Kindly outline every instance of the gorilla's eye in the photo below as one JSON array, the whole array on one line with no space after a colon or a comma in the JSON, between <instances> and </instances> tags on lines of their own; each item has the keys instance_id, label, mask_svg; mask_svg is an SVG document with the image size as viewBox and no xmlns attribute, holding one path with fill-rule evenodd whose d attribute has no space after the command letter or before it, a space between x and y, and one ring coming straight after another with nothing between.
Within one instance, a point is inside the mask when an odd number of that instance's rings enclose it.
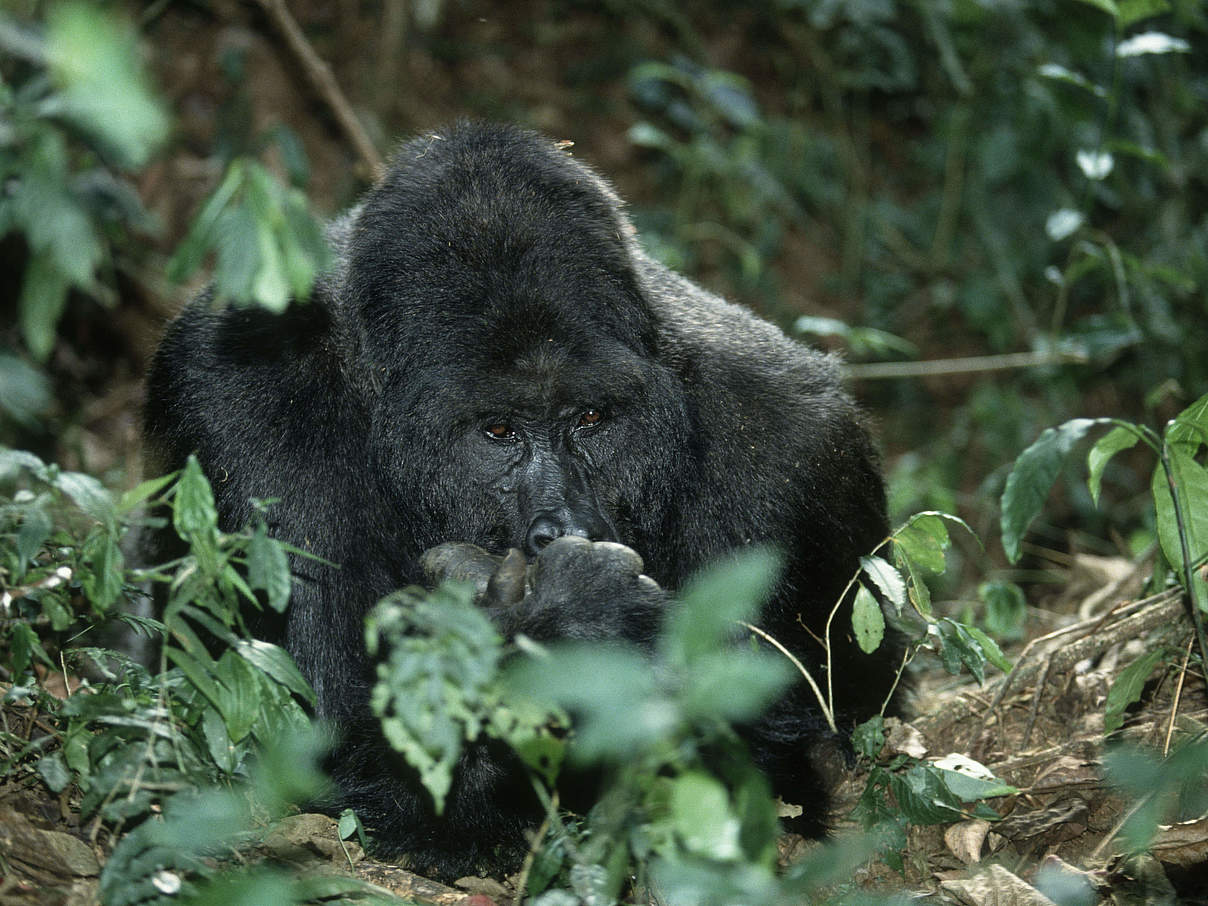
<instances>
[{"instance_id":1,"label":"gorilla's eye","mask_svg":"<svg viewBox=\"0 0 1208 906\"><path fill-rule=\"evenodd\" d=\"M603 419L603 415L599 410L593 409L589 409L581 413L578 424L579 427L592 427L600 423Z\"/></svg>"},{"instance_id":2,"label":"gorilla's eye","mask_svg":"<svg viewBox=\"0 0 1208 906\"><path fill-rule=\"evenodd\" d=\"M516 433L512 427L506 423L493 423L484 428L485 433L492 439L502 441L511 441L516 439Z\"/></svg>"}]
</instances>

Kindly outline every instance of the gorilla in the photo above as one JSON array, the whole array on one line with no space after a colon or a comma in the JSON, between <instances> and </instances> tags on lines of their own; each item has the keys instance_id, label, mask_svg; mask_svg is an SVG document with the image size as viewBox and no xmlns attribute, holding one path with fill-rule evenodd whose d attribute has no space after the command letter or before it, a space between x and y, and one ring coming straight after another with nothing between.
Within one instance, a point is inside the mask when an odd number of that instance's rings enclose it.
<instances>
[{"instance_id":1,"label":"gorilla","mask_svg":"<svg viewBox=\"0 0 1208 906\"><path fill-rule=\"evenodd\" d=\"M322 559L293 558L293 599L281 623L256 629L291 653L317 693L316 714L338 729L342 740L328 762L338 791L331 808L354 807L385 853L408 854L412 865L449 876L516 856L540 812L515 758L492 742L477 743L464 755L441 817L411 770L387 746L367 704L374 673L363 643L363 618L381 596L465 570L468 549L491 554L487 573L512 549L481 595L504 637L626 639L649 646L678 587L705 565L744 546L769 543L783 552L787 564L760 616L760 624L822 678L824 623L854 571L887 534L883 481L863 417L839 384L836 360L790 340L774 326L707 292L646 256L611 186L559 144L514 126L463 123L404 143L382 181L328 230L334 263L309 300L280 313L216 305L207 290L171 324L150 370L145 425L150 455L163 469L178 468L193 451L213 484L222 527L237 530L253 516L252 498L275 498L268 523L273 535ZM815 837L826 832L828 788L809 751L830 735L807 688L794 687L743 736L780 796L805 808L794 829ZM831 677L842 726L878 710L898 666L893 655L862 653L850 636L849 608L835 620Z\"/></svg>"}]
</instances>

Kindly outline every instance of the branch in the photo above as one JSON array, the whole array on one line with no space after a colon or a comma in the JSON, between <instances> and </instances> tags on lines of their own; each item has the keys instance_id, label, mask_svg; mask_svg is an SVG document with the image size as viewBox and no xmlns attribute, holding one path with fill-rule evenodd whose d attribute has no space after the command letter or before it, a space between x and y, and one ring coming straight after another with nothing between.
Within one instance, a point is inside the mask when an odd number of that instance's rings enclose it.
<instances>
[{"instance_id":1,"label":"branch","mask_svg":"<svg viewBox=\"0 0 1208 906\"><path fill-rule=\"evenodd\" d=\"M896 378L922 378L941 375L962 374L1009 370L1064 364L1085 364L1087 357L1071 353L1023 352L1018 353L933 360L918 362L901 362L850 364L844 365L844 373L852 379L865 380Z\"/></svg>"},{"instance_id":2,"label":"branch","mask_svg":"<svg viewBox=\"0 0 1208 906\"><path fill-rule=\"evenodd\" d=\"M285 39L292 53L322 99L330 108L363 163L376 179L384 170L383 160L336 81L328 64L321 59L286 6L285 0L257 0Z\"/></svg>"}]
</instances>

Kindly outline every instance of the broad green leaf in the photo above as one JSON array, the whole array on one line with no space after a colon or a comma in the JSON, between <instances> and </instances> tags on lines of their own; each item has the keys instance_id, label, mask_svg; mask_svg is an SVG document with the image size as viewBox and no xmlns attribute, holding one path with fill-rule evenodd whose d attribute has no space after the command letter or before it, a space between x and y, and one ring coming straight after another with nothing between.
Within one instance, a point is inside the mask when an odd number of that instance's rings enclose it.
<instances>
[{"instance_id":1,"label":"broad green leaf","mask_svg":"<svg viewBox=\"0 0 1208 906\"><path fill-rule=\"evenodd\" d=\"M861 583L858 588L853 607L852 618L852 626L859 647L866 653L872 653L878 649L884 637L885 627L885 620L879 604L874 595Z\"/></svg>"},{"instance_id":2,"label":"broad green leaf","mask_svg":"<svg viewBox=\"0 0 1208 906\"><path fill-rule=\"evenodd\" d=\"M682 695L682 706L687 716L708 718L713 715L738 723L755 718L786 689L796 674L795 668L780 654L758 654L741 647L704 654L695 659L686 672L685 685Z\"/></svg>"},{"instance_id":3,"label":"broad green leaf","mask_svg":"<svg viewBox=\"0 0 1208 906\"><path fill-rule=\"evenodd\" d=\"M736 861L743 855L739 842L740 822L733 813L727 791L717 779L706 773L694 771L678 776L672 783L669 803L672 823L676 833L688 851L698 856L719 861Z\"/></svg>"},{"instance_id":4,"label":"broad green leaf","mask_svg":"<svg viewBox=\"0 0 1208 906\"><path fill-rule=\"evenodd\" d=\"M488 617L471 602L469 588L445 585L430 594L408 589L387 597L372 611L366 624L366 642L370 653L387 652L376 665L377 681L371 692L370 704L388 741L418 773L439 814L442 810L465 741L478 738L490 710L502 644Z\"/></svg>"},{"instance_id":5,"label":"broad green leaf","mask_svg":"<svg viewBox=\"0 0 1208 906\"><path fill-rule=\"evenodd\" d=\"M906 587L901 575L892 565L882 558L875 556L861 556L860 563L862 568L865 573L877 586L888 601L893 604L899 614L906 602Z\"/></svg>"},{"instance_id":6,"label":"broad green leaf","mask_svg":"<svg viewBox=\"0 0 1208 906\"><path fill-rule=\"evenodd\" d=\"M1111 733L1123 725L1125 710L1140 699L1145 684L1157 665L1162 661L1166 653L1164 648L1158 647L1141 656L1118 674L1109 690L1106 701L1104 719L1104 733Z\"/></svg>"},{"instance_id":7,"label":"broad green leaf","mask_svg":"<svg viewBox=\"0 0 1208 906\"><path fill-rule=\"evenodd\" d=\"M268 310L279 314L288 307L290 300L289 283L277 236L271 224L265 220L257 220L257 238L259 253L259 263L252 289L252 300Z\"/></svg>"},{"instance_id":8,"label":"broad green leaf","mask_svg":"<svg viewBox=\"0 0 1208 906\"><path fill-rule=\"evenodd\" d=\"M261 707L261 685L248 661L228 650L215 665L214 675L226 690L224 698L225 707L220 707L231 741L237 743L248 735L255 723Z\"/></svg>"},{"instance_id":9,"label":"broad green leaf","mask_svg":"<svg viewBox=\"0 0 1208 906\"><path fill-rule=\"evenodd\" d=\"M280 542L268 536L266 527L262 522L254 530L249 544L247 556L248 570L248 583L251 588L265 591L269 606L278 613L284 612L288 604L291 590L291 578L288 559Z\"/></svg>"},{"instance_id":10,"label":"broad green leaf","mask_svg":"<svg viewBox=\"0 0 1208 906\"><path fill-rule=\"evenodd\" d=\"M290 655L283 649L271 643L250 639L239 639L236 643L236 649L241 656L281 685L311 704L315 702L315 693L301 673Z\"/></svg>"},{"instance_id":11,"label":"broad green leaf","mask_svg":"<svg viewBox=\"0 0 1208 906\"><path fill-rule=\"evenodd\" d=\"M942 573L946 567L945 552L950 542L948 532L943 520L933 513L915 515L892 535L896 554L906 558L913 564L934 574Z\"/></svg>"},{"instance_id":12,"label":"broad green leaf","mask_svg":"<svg viewBox=\"0 0 1208 906\"><path fill-rule=\"evenodd\" d=\"M904 816L914 825L928 825L954 822L966 817L962 802L948 789L939 770L929 765L917 765L904 773L891 775L890 787Z\"/></svg>"},{"instance_id":13,"label":"broad green leaf","mask_svg":"<svg viewBox=\"0 0 1208 906\"><path fill-rule=\"evenodd\" d=\"M696 656L715 651L723 640L735 636L738 622L754 620L759 608L769 595L780 572L782 559L768 548L750 548L714 564L691 580L671 614L660 642L664 655L669 662L678 665L690 664Z\"/></svg>"},{"instance_id":14,"label":"broad green leaf","mask_svg":"<svg viewBox=\"0 0 1208 906\"><path fill-rule=\"evenodd\" d=\"M1094 425L1110 423L1110 419L1089 419L1083 418L1069 421L1058 427L1046 429L1034 443L1019 455L1009 476L1002 497L1002 525L1003 545L1010 563L1019 561L1022 538L1031 522L1041 510L1070 450Z\"/></svg>"},{"instance_id":15,"label":"broad green leaf","mask_svg":"<svg viewBox=\"0 0 1208 906\"><path fill-rule=\"evenodd\" d=\"M1184 583L1182 546L1172 493L1179 494L1180 505L1188 550L1193 564L1200 562L1208 552L1208 469L1198 464L1185 447L1176 445L1168 448L1171 472L1169 478L1161 464L1155 470L1151 485L1154 501L1159 541L1164 555L1176 572L1180 583ZM1192 588L1188 590L1199 608L1208 611L1208 585L1202 569L1193 572Z\"/></svg>"},{"instance_id":16,"label":"broad green leaf","mask_svg":"<svg viewBox=\"0 0 1208 906\"><path fill-rule=\"evenodd\" d=\"M1103 473L1109 461L1118 453L1131 448L1140 440L1139 431L1133 427L1118 425L1096 442L1089 451L1087 459L1088 473L1088 486L1093 502L1098 505Z\"/></svg>"}]
</instances>

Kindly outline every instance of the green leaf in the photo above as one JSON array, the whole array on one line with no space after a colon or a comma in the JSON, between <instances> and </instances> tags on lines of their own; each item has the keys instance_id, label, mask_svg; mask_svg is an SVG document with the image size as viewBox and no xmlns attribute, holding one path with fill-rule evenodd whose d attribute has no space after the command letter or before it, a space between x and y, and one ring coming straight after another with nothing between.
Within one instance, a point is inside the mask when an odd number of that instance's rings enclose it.
<instances>
[{"instance_id":1,"label":"green leaf","mask_svg":"<svg viewBox=\"0 0 1208 906\"><path fill-rule=\"evenodd\" d=\"M1202 444L1208 444L1208 395L1205 395L1177 415L1165 431L1165 439L1168 444L1185 447L1186 451L1194 455Z\"/></svg>"},{"instance_id":2,"label":"green leaf","mask_svg":"<svg viewBox=\"0 0 1208 906\"><path fill-rule=\"evenodd\" d=\"M986 604L986 610L984 623L989 632L1001 638L1017 638L1022 636L1026 613L1026 599L1022 589L1014 583L1001 581L982 582L978 588L979 598Z\"/></svg>"},{"instance_id":3,"label":"green leaf","mask_svg":"<svg viewBox=\"0 0 1208 906\"><path fill-rule=\"evenodd\" d=\"M62 752L58 751L46 756L38 760L36 764L36 770L51 791L56 794L62 792L71 781L71 774L65 762Z\"/></svg>"},{"instance_id":4,"label":"green leaf","mask_svg":"<svg viewBox=\"0 0 1208 906\"><path fill-rule=\"evenodd\" d=\"M906 586L900 574L890 563L878 556L861 556L860 561L862 569L877 586L888 601L893 603L899 615L906 602Z\"/></svg>"},{"instance_id":5,"label":"green leaf","mask_svg":"<svg viewBox=\"0 0 1208 906\"><path fill-rule=\"evenodd\" d=\"M57 267L51 254L44 252L33 252L26 267L19 304L20 320L23 336L32 356L39 362L45 362L49 357L56 341L56 328L67 301L68 279Z\"/></svg>"},{"instance_id":6,"label":"green leaf","mask_svg":"<svg viewBox=\"0 0 1208 906\"><path fill-rule=\"evenodd\" d=\"M118 515L126 515L159 493L176 479L179 473L174 472L157 478L147 479L121 496L117 506Z\"/></svg>"},{"instance_id":7,"label":"green leaf","mask_svg":"<svg viewBox=\"0 0 1208 906\"><path fill-rule=\"evenodd\" d=\"M138 53L133 30L118 24L115 18L89 3L58 3L49 9L46 48L52 74L62 90L61 100L62 112L108 147L121 165L131 168L141 167L168 132L168 119L152 95L139 65Z\"/></svg>"},{"instance_id":8,"label":"green leaf","mask_svg":"<svg viewBox=\"0 0 1208 906\"><path fill-rule=\"evenodd\" d=\"M1046 78L1067 83L1078 87L1098 97L1107 98L1107 91L1082 75L1056 63L1045 63L1038 68L1038 74Z\"/></svg>"},{"instance_id":9,"label":"green leaf","mask_svg":"<svg viewBox=\"0 0 1208 906\"><path fill-rule=\"evenodd\" d=\"M1092 445L1087 457L1088 475L1088 486L1093 502L1098 505L1103 472L1109 461L1118 453L1131 448L1141 439L1138 430L1133 426L1118 425Z\"/></svg>"},{"instance_id":10,"label":"green leaf","mask_svg":"<svg viewBox=\"0 0 1208 906\"><path fill-rule=\"evenodd\" d=\"M876 759L885 745L884 718L878 714L856 727L852 735L852 741L853 747L857 753L871 759Z\"/></svg>"},{"instance_id":11,"label":"green leaf","mask_svg":"<svg viewBox=\"0 0 1208 906\"><path fill-rule=\"evenodd\" d=\"M1171 7L1167 0L1118 0L1117 4L1119 12L1118 21L1120 29L1124 30L1144 19L1164 14L1170 11Z\"/></svg>"},{"instance_id":12,"label":"green leaf","mask_svg":"<svg viewBox=\"0 0 1208 906\"><path fill-rule=\"evenodd\" d=\"M513 693L556 706L576 714L574 753L584 762L622 763L655 741L664 738L681 724L681 714L673 702L659 694L649 658L631 646L616 644L563 643L541 654L515 659L504 673L505 684Z\"/></svg>"},{"instance_id":13,"label":"green leaf","mask_svg":"<svg viewBox=\"0 0 1208 906\"><path fill-rule=\"evenodd\" d=\"M83 552L90 569L81 575L81 582L85 595L96 612L104 615L118 600L124 587L124 559L115 538L106 532L98 531L92 534L84 545Z\"/></svg>"},{"instance_id":14,"label":"green leaf","mask_svg":"<svg viewBox=\"0 0 1208 906\"><path fill-rule=\"evenodd\" d=\"M1007 481L1002 497L1002 525L1003 545L1010 563L1018 562L1022 538L1031 522L1041 510L1070 450L1094 425L1110 423L1110 419L1088 419L1083 418L1069 421L1058 427L1046 429L1034 443L1020 454Z\"/></svg>"},{"instance_id":15,"label":"green leaf","mask_svg":"<svg viewBox=\"0 0 1208 906\"><path fill-rule=\"evenodd\" d=\"M27 425L35 425L38 419L50 406L53 400L50 380L42 370L9 353L0 353L0 387L5 388L0 398L0 409L17 421Z\"/></svg>"},{"instance_id":16,"label":"green leaf","mask_svg":"<svg viewBox=\"0 0 1208 906\"><path fill-rule=\"evenodd\" d=\"M1158 647L1144 654L1119 673L1109 690L1106 701L1104 719L1105 733L1110 733L1122 726L1126 709L1139 700L1146 682L1156 666L1162 661L1166 653L1164 648Z\"/></svg>"},{"instance_id":17,"label":"green leaf","mask_svg":"<svg viewBox=\"0 0 1208 906\"><path fill-rule=\"evenodd\" d=\"M53 530L54 526L50 516L45 511L42 506L34 505L24 511L22 523L17 535L16 548L18 559L18 580L23 576L26 566L32 563Z\"/></svg>"},{"instance_id":18,"label":"green leaf","mask_svg":"<svg viewBox=\"0 0 1208 906\"><path fill-rule=\"evenodd\" d=\"M1175 570L1182 585L1184 583L1182 544L1172 494L1178 493L1188 549L1193 564L1200 562L1208 552L1208 469L1199 465L1184 445L1174 445L1167 448L1171 472L1168 477L1161 463L1155 470L1151 484L1155 505L1156 522L1160 545L1166 559ZM1193 571L1192 588L1188 590L1201 610L1208 609L1208 581L1201 570Z\"/></svg>"},{"instance_id":19,"label":"green leaf","mask_svg":"<svg viewBox=\"0 0 1208 906\"><path fill-rule=\"evenodd\" d=\"M739 622L752 620L770 593L780 572L782 559L769 548L752 547L718 562L692 579L684 589L677 604L670 614L660 645L665 658L672 664L682 665L689 664L698 656L716 651L723 641L734 636Z\"/></svg>"},{"instance_id":20,"label":"green leaf","mask_svg":"<svg viewBox=\"0 0 1208 906\"><path fill-rule=\"evenodd\" d=\"M705 858L721 861L738 861L743 854L739 841L741 824L733 812L726 788L709 774L695 771L686 773L672 781L669 805L672 825L678 837L689 852Z\"/></svg>"},{"instance_id":21,"label":"green leaf","mask_svg":"<svg viewBox=\"0 0 1208 906\"><path fill-rule=\"evenodd\" d=\"M795 670L781 655L757 654L744 648L722 650L699 656L687 671L681 702L685 716L707 718L720 717L730 722L739 722L754 719L785 690L794 678Z\"/></svg>"},{"instance_id":22,"label":"green leaf","mask_svg":"<svg viewBox=\"0 0 1208 906\"><path fill-rule=\"evenodd\" d=\"M283 613L288 604L291 590L291 578L288 559L280 542L268 536L266 526L261 522L253 532L249 545L247 557L248 569L248 583L251 588L266 591L269 606L276 612Z\"/></svg>"},{"instance_id":23,"label":"green leaf","mask_svg":"<svg viewBox=\"0 0 1208 906\"><path fill-rule=\"evenodd\" d=\"M173 511L174 528L181 537L191 541L198 538L213 536L217 531L217 513L211 487L194 455L190 454L176 487Z\"/></svg>"},{"instance_id":24,"label":"green leaf","mask_svg":"<svg viewBox=\"0 0 1208 906\"><path fill-rule=\"evenodd\" d=\"M237 652L250 663L277 682L310 704L315 702L315 693L297 667L291 656L283 649L273 644L258 640L240 639L235 643Z\"/></svg>"},{"instance_id":25,"label":"green leaf","mask_svg":"<svg viewBox=\"0 0 1208 906\"><path fill-rule=\"evenodd\" d=\"M948 788L940 771L930 765L917 765L904 773L891 775L889 785L903 814L912 824L925 825L948 823L960 820L965 817L963 804Z\"/></svg>"},{"instance_id":26,"label":"green leaf","mask_svg":"<svg viewBox=\"0 0 1208 906\"><path fill-rule=\"evenodd\" d=\"M878 649L884 637L885 627L885 620L879 604L874 595L861 583L858 588L853 607L852 618L852 625L859 647L866 653L872 653Z\"/></svg>"},{"instance_id":27,"label":"green leaf","mask_svg":"<svg viewBox=\"0 0 1208 906\"><path fill-rule=\"evenodd\" d=\"M113 496L95 477L78 472L64 471L57 474L52 481L53 486L65 494L84 512L93 518L109 527L114 526L116 511Z\"/></svg>"},{"instance_id":28,"label":"green leaf","mask_svg":"<svg viewBox=\"0 0 1208 906\"><path fill-rule=\"evenodd\" d=\"M964 626L966 631L978 645L986 659L1004 672L1008 673L1013 669L1013 665L1006 657L997 643L980 629L974 626Z\"/></svg>"},{"instance_id":29,"label":"green leaf","mask_svg":"<svg viewBox=\"0 0 1208 906\"><path fill-rule=\"evenodd\" d=\"M371 692L370 706L379 719L388 742L414 767L433 800L437 814L441 813L464 742L478 738L491 707L501 642L488 617L471 602L469 588L445 586L426 594L412 588L384 598L372 611L366 624L366 642L370 653L388 652L376 665L377 681Z\"/></svg>"}]
</instances>

